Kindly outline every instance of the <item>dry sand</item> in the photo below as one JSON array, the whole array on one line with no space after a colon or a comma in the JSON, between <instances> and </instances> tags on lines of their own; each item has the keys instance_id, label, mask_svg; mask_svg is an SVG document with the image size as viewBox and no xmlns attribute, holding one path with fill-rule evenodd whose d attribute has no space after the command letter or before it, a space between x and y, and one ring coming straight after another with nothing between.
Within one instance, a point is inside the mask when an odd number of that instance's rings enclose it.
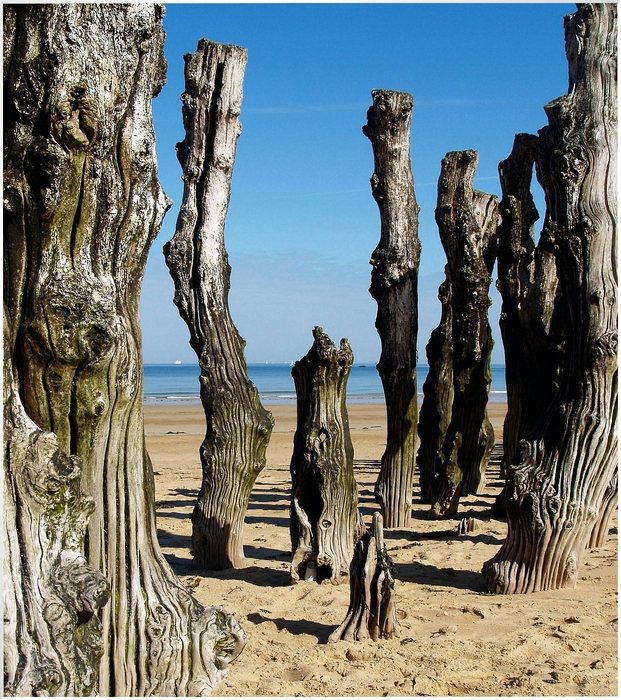
<instances>
[{"instance_id":1,"label":"dry sand","mask_svg":"<svg viewBox=\"0 0 621 700\"><path fill-rule=\"evenodd\" d=\"M385 530L386 543L397 570L397 606L402 628L401 638L374 642L326 644L328 636L346 615L350 587L303 582L293 587L289 582L290 543L288 525L290 477L289 470L296 411L293 406L270 406L276 421L268 452L268 464L257 480L246 519L245 537L246 569L215 572L191 570L191 514L202 476L197 452L204 434L204 417L200 405L150 405L145 407L147 443L155 473L159 541L170 564L202 603L222 605L236 616L248 635L247 647L215 694L222 696L384 696L388 695L477 696L617 696L617 534L610 534L604 547L585 552L576 589L515 596L495 596L486 594L480 566L498 550L507 530L505 521L490 519L489 507L502 485L498 478L498 444L484 494L463 499L458 518L472 516L479 520L480 530L464 536L451 533L458 521L432 522L425 517L428 507L418 503L415 483L413 527L409 530ZM386 418L383 405L351 405L349 409L361 510L368 524L376 508L372 491L385 443ZM505 405L491 404L491 419L500 440ZM444 530L445 536L428 536Z\"/></svg>"}]
</instances>

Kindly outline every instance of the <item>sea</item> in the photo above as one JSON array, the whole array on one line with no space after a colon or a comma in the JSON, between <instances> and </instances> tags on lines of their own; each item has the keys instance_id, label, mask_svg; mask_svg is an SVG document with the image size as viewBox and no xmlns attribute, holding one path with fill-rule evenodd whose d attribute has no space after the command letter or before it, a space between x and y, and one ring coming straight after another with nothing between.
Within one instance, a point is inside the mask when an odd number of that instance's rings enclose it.
<instances>
[{"instance_id":1,"label":"sea","mask_svg":"<svg viewBox=\"0 0 621 700\"><path fill-rule=\"evenodd\" d=\"M144 364L144 403L200 403L199 382L200 371L198 364L185 363L181 364ZM296 404L296 394L290 365L277 363L248 364L248 375L259 391L261 402L266 405L283 404ZM374 364L354 364L351 370L347 386L347 404L384 403L384 396L380 378ZM489 401L494 402L507 402L504 365L492 365L492 380ZM417 367L418 401L422 402L422 387L428 373L428 365L420 363Z\"/></svg>"}]
</instances>

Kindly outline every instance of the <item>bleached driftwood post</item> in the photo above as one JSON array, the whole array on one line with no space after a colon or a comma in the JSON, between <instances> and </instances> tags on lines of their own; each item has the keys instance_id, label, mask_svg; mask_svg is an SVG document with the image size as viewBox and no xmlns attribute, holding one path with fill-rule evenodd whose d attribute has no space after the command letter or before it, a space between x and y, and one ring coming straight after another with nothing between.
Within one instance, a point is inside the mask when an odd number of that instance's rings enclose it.
<instances>
[{"instance_id":1,"label":"bleached driftwood post","mask_svg":"<svg viewBox=\"0 0 621 700\"><path fill-rule=\"evenodd\" d=\"M441 303L441 319L439 324L432 332L426 348L426 352L429 369L428 375L423 385L423 400L420 412L418 427L418 434L420 442L416 460L416 466L419 472L420 496L422 503L432 503L431 487L440 453L443 445L451 418L454 393L453 376L452 308L453 304L450 277L447 269L445 281L439 286L438 297Z\"/></svg>"},{"instance_id":2,"label":"bleached driftwood post","mask_svg":"<svg viewBox=\"0 0 621 700\"><path fill-rule=\"evenodd\" d=\"M265 465L265 454L273 424L272 415L261 406L256 386L248 379L243 342L231 318L228 306L230 271L224 241L224 233L237 141L241 128L238 118L241 108L244 70L247 58L247 50L201 39L196 52L185 56L186 91L183 95L183 115L187 138L176 147L183 170L184 194L174 238L164 247L165 257L175 284L175 302L190 331L190 343L199 358L201 397L208 429L200 451L203 474L201 489L192 517L193 527L192 543L195 567L206 569L240 568L244 564L243 527L249 499L256 478Z\"/></svg>"},{"instance_id":3,"label":"bleached driftwood post","mask_svg":"<svg viewBox=\"0 0 621 700\"><path fill-rule=\"evenodd\" d=\"M416 371L418 320L418 271L421 247L418 235L418 206L416 202L410 158L410 131L413 102L411 94L386 90L373 90L373 104L368 111L363 133L370 139L373 147L375 168L371 181L373 195L379 207L381 224L381 240L372 255L371 293L378 305L376 326L382 342L382 353L377 367L384 388L387 416L387 442L375 488L375 496L380 505L386 527L409 527L411 519L412 489L415 465L418 417Z\"/></svg>"},{"instance_id":4,"label":"bleached driftwood post","mask_svg":"<svg viewBox=\"0 0 621 700\"><path fill-rule=\"evenodd\" d=\"M297 426L291 463L292 488L290 522L292 549L291 579L294 583L305 577L307 566L312 561L316 566L319 583L325 580L338 584L348 579L350 565L356 539L360 536L361 518L357 510L358 499L353 467L354 452L350 434L346 404L346 386L354 356L346 339L342 339L338 352L322 328L317 327L313 329L314 343L307 355L297 362L292 369L297 395Z\"/></svg>"},{"instance_id":5,"label":"bleached driftwood post","mask_svg":"<svg viewBox=\"0 0 621 700\"><path fill-rule=\"evenodd\" d=\"M42 453L42 467L58 471L63 491L78 473L73 454L83 463L81 491L95 501L86 534L87 565L102 572L111 587L112 601L100 610L102 644L98 691L101 696L197 695L209 693L226 674L228 662L242 650L245 636L235 621L221 609L201 607L175 576L158 548L153 473L145 447L139 296L148 251L169 205L157 177L151 102L165 81L163 6L147 4L48 4L6 6L4 18L4 73L5 77L4 288L9 344L4 361L10 363L24 409L36 428L26 427ZM50 538L50 546L60 547L64 517L75 517L58 501L59 532ZM16 411L6 437L19 442L20 418ZM60 691L73 689L56 675L42 687L50 691L58 679ZM93 687L86 671L83 681L74 681L75 692ZM75 554L79 548L81 521L69 549ZM75 490L76 519L85 507ZM13 591L22 584L15 578Z\"/></svg>"},{"instance_id":6,"label":"bleached driftwood post","mask_svg":"<svg viewBox=\"0 0 621 700\"><path fill-rule=\"evenodd\" d=\"M555 257L559 286L557 302L567 342L561 383L549 409L520 446L519 463L509 466L508 537L497 555L482 567L489 590L498 593L524 593L576 585L582 554L591 537L601 530L615 492L611 488L617 468L618 342L616 254L617 233L617 4L586 4L565 19L565 31L569 73L569 93L546 106L549 124L540 131L537 149L537 175L546 195L547 211L541 238Z\"/></svg>"},{"instance_id":7,"label":"bleached driftwood post","mask_svg":"<svg viewBox=\"0 0 621 700\"><path fill-rule=\"evenodd\" d=\"M366 532L357 543L350 569L350 604L344 621L329 637L330 642L342 640L347 641L363 641L370 638L374 641L382 638L387 639L400 636L400 627L396 613L394 565L385 548L381 513L375 513L370 531Z\"/></svg>"},{"instance_id":8,"label":"bleached driftwood post","mask_svg":"<svg viewBox=\"0 0 621 700\"><path fill-rule=\"evenodd\" d=\"M436 215L441 240L447 256L447 269L451 282L453 307L452 324L454 393L451 419L431 486L432 500L431 517L448 519L456 514L460 494L475 493L484 483L484 474L494 443L494 433L486 412L491 374L490 362L493 343L488 318L488 308L491 303L488 293L496 252L495 242L498 219L497 197L472 189L478 157L476 151L449 152L443 160L439 182Z\"/></svg>"}]
</instances>

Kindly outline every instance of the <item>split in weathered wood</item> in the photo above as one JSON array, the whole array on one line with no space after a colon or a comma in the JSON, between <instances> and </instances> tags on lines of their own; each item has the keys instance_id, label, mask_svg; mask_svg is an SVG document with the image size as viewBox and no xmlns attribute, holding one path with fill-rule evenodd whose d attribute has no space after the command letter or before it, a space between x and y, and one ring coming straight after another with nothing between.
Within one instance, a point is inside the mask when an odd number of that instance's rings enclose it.
<instances>
[{"instance_id":1,"label":"split in weathered wood","mask_svg":"<svg viewBox=\"0 0 621 700\"><path fill-rule=\"evenodd\" d=\"M460 495L475 493L483 487L485 470L494 444L494 433L486 411L491 380L491 354L493 343L488 318L488 308L491 303L488 293L496 254L496 231L498 220L497 197L472 189L478 157L476 151L449 152L443 160L439 182L436 215L441 240L447 256L447 275L451 280L452 301L453 385L454 393L450 421L431 484L431 518L450 518L456 514Z\"/></svg>"},{"instance_id":2,"label":"split in weathered wood","mask_svg":"<svg viewBox=\"0 0 621 700\"><path fill-rule=\"evenodd\" d=\"M382 344L381 356L377 367L384 389L387 417L387 440L375 489L375 496L380 506L386 528L409 527L411 522L412 492L417 442L417 387L416 378L418 315L418 272L421 248L418 232L418 217L419 207L416 203L410 157L410 131L413 105L412 94L387 90L372 90L373 105L369 108L363 132L371 141L374 155L374 171L371 181L373 195L379 207L381 226L381 240L370 258L373 266L370 291L378 306L376 325Z\"/></svg>"},{"instance_id":3,"label":"split in weathered wood","mask_svg":"<svg viewBox=\"0 0 621 700\"><path fill-rule=\"evenodd\" d=\"M519 446L519 458L508 468L508 537L499 552L482 567L489 591L500 593L521 593L575 586L582 554L612 497L610 491L618 465L617 409L618 339L616 251L617 211L617 5L609 3L580 5L576 13L565 18L566 47L569 66L569 92L546 106L549 125L539 131L536 161L538 179L545 193L547 208L540 244L554 255L559 285L556 302L567 343L560 386L545 415Z\"/></svg>"},{"instance_id":4,"label":"split in weathered wood","mask_svg":"<svg viewBox=\"0 0 621 700\"><path fill-rule=\"evenodd\" d=\"M196 53L185 55L186 89L182 97L186 139L177 145L177 154L183 170L184 193L174 237L163 249L175 286L174 301L190 331L190 343L197 355L200 367L200 390L207 428L200 451L203 479L193 514L192 552L194 568L214 570L243 567L244 563L243 539L244 521L252 488L266 461L265 455L273 424L272 415L261 405L256 387L248 378L243 342L232 320L228 304L230 272L224 241L225 220L228 207L237 140L241 130L239 119L243 90L243 76L247 58L246 49L200 39Z\"/></svg>"},{"instance_id":5,"label":"split in weathered wood","mask_svg":"<svg viewBox=\"0 0 621 700\"><path fill-rule=\"evenodd\" d=\"M151 103L165 81L163 6L146 4L66 4L6 5L4 17L5 80L4 289L10 347L4 357L11 365L24 410L40 431L57 436L38 440L72 458L58 458L54 467L68 480L74 454L82 463L81 491L95 502L84 541L87 564L105 575L112 592L111 602L99 611L103 643L97 692L103 696L198 695L210 693L227 672L228 662L243 650L245 636L233 618L219 608L204 608L190 595L171 570L158 545L154 497L154 477L145 446L139 295L149 248L158 233L168 202L158 182Z\"/></svg>"},{"instance_id":6,"label":"split in weathered wood","mask_svg":"<svg viewBox=\"0 0 621 700\"><path fill-rule=\"evenodd\" d=\"M389 639L400 636L400 626L397 618L396 605L396 587L394 563L388 554L384 543L382 517L380 513L375 513L370 531L366 532L357 543L350 571L350 603L344 622L329 636L329 642L343 641L363 641L370 638L374 641L381 639Z\"/></svg>"},{"instance_id":7,"label":"split in weathered wood","mask_svg":"<svg viewBox=\"0 0 621 700\"><path fill-rule=\"evenodd\" d=\"M418 434L420 442L416 460L416 466L419 473L420 495L421 502L431 504L432 500L431 486L451 418L454 394L453 375L452 309L453 305L450 276L446 269L446 280L439 286L438 297L441 303L441 319L439 324L432 332L426 348L426 354L429 367L428 375L423 385L423 401L421 406L418 427Z\"/></svg>"},{"instance_id":8,"label":"split in weathered wood","mask_svg":"<svg viewBox=\"0 0 621 700\"><path fill-rule=\"evenodd\" d=\"M339 351L320 326L313 329L314 342L307 355L297 362L292 369L297 395L297 425L290 468L292 480L290 523L292 550L291 578L292 584L305 578L307 566L312 562L317 569L317 581L337 584L347 581L355 543L360 534L360 516L357 508L358 498L353 466L354 452L350 434L346 401L346 385L354 357L347 340L342 338Z\"/></svg>"}]
</instances>

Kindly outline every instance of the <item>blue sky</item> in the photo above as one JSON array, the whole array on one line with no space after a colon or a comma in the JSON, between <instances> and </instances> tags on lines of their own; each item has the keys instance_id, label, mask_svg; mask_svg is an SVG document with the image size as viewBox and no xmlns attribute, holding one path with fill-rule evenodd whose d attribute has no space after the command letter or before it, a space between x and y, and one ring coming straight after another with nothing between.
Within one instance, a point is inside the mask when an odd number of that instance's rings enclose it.
<instances>
[{"instance_id":1,"label":"blue sky","mask_svg":"<svg viewBox=\"0 0 621 700\"><path fill-rule=\"evenodd\" d=\"M172 302L173 287L161 249L173 235L183 189L174 145L183 139L180 96L184 88L183 54L195 51L200 37L246 47L248 54L241 119L243 130L238 144L225 237L232 272L229 302L233 319L245 341L248 362L288 362L299 359L310 349L312 326L321 325L335 342L348 336L357 362L372 363L379 358L380 344L374 324L377 306L368 292L371 269L369 258L380 237L379 214L369 186L374 160L370 142L361 132L375 87L411 92L414 96L411 155L417 201L421 208L419 230L422 246L419 285L419 361L425 362L425 345L440 316L437 288L442 279L445 260L434 218L440 161L449 150L478 149L477 189L500 195L497 166L510 152L515 132L535 132L547 124L543 106L567 91L563 16L576 10L572 4L195 4L166 4L165 26L169 81L153 104L160 177L165 191L174 201L148 259L141 304L145 363L196 362L185 325ZM504 362L497 320L501 301L494 289L490 313L496 345L493 362ZM535 193L542 220L544 212L541 194Z\"/></svg>"}]
</instances>

